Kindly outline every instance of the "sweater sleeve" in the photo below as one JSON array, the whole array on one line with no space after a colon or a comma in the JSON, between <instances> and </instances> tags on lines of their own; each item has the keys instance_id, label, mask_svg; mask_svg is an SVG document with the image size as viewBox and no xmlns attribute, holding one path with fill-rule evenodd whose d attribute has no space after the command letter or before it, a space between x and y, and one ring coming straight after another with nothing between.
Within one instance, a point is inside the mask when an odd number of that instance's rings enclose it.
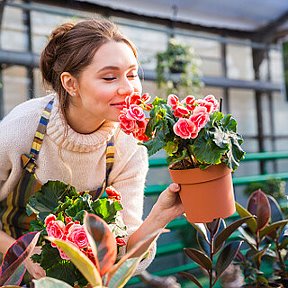
<instances>
[{"instance_id":1,"label":"sweater sleeve","mask_svg":"<svg viewBox=\"0 0 288 288\"><path fill-rule=\"evenodd\" d=\"M125 135L124 139L120 139L116 148L115 163L112 170L110 181L114 188L121 193L123 209L122 213L124 222L127 226L128 238L133 232L137 230L142 223L144 196L144 190L146 177L148 170L148 159L147 150L144 146L138 145L132 137ZM147 268L154 259L156 250L156 245L153 245L150 250L148 255L139 265L134 275L139 274ZM126 252L122 248L121 254Z\"/></svg>"}]
</instances>

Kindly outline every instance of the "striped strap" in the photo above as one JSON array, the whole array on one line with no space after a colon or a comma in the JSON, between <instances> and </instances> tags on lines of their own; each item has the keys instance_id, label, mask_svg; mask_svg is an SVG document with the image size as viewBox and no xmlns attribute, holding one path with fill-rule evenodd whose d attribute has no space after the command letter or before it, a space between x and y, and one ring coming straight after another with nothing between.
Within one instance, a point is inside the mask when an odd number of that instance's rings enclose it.
<instances>
[{"instance_id":1,"label":"striped strap","mask_svg":"<svg viewBox=\"0 0 288 288\"><path fill-rule=\"evenodd\" d=\"M112 137L110 141L107 143L106 154L106 173L105 178L102 184L97 190L89 192L92 196L92 199L95 200L99 198L104 192L106 188L108 183L108 179L114 163L114 155L115 151L114 142L114 138Z\"/></svg>"},{"instance_id":2,"label":"striped strap","mask_svg":"<svg viewBox=\"0 0 288 288\"><path fill-rule=\"evenodd\" d=\"M30 173L34 173L36 168L36 161L38 157L44 137L45 134L47 129L47 126L49 122L49 117L50 117L54 99L51 99L44 109L41 117L33 140L31 149L29 154L23 154L22 156L22 160L23 168L30 172Z\"/></svg>"}]
</instances>

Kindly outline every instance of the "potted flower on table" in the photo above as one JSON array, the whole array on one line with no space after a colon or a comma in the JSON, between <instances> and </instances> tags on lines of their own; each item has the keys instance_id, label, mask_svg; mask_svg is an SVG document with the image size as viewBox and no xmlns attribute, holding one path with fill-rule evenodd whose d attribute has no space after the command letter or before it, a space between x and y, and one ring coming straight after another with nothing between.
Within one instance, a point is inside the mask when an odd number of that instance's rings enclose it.
<instances>
[{"instance_id":1,"label":"potted flower on table","mask_svg":"<svg viewBox=\"0 0 288 288\"><path fill-rule=\"evenodd\" d=\"M237 122L230 114L226 115L219 110L219 103L213 95L209 95L199 100L190 94L181 101L176 95L170 94L166 100L156 97L153 102L149 104L150 97L147 93L142 95L135 94L126 98L124 107L119 117L121 129L127 134L131 134L147 148L149 157L163 148L168 154L169 171L173 181L181 185L180 197L185 209L187 220L194 223L201 222L210 222L217 218L226 218L235 212L235 206L231 173L236 170L245 153L241 147L243 139L237 132ZM145 111L150 114L146 119Z\"/></svg>"}]
</instances>

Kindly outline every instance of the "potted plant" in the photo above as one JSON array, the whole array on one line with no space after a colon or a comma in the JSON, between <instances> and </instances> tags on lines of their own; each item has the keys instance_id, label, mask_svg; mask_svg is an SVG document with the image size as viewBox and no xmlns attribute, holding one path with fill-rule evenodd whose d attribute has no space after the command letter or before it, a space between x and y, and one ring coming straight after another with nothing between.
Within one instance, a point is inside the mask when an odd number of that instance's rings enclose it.
<instances>
[{"instance_id":1,"label":"potted plant","mask_svg":"<svg viewBox=\"0 0 288 288\"><path fill-rule=\"evenodd\" d=\"M106 222L96 215L85 213L84 220L84 227L87 239L91 248L89 256L76 245L67 239L51 237L46 238L50 241L68 258L70 259L83 275L88 284L84 287L113 288L119 288L124 286L132 276L136 269L138 264L145 256L147 252L143 253L140 257L133 257L133 254L137 252L148 241L156 237L160 232L147 236L147 238L142 240L116 263L117 249L117 244L115 238ZM25 269L23 263L26 258L30 256L38 240L40 233L34 231L24 235L15 242L9 249L6 254L2 265L0 268L0 285L20 285ZM33 280L35 288L50 287L66 288L73 287L62 281L48 276L38 280ZM12 286L16 288L21 286Z\"/></svg>"},{"instance_id":2,"label":"potted plant","mask_svg":"<svg viewBox=\"0 0 288 288\"><path fill-rule=\"evenodd\" d=\"M184 250L187 256L195 262L205 271L209 279L209 288L213 288L223 273L231 263L238 252L243 241L227 241L230 235L239 227L254 216L248 216L231 223L227 228L224 220L219 218L210 223L202 224L192 224L197 232L197 241L199 248L185 248ZM199 288L203 287L194 275L186 272L180 272L181 275L195 283Z\"/></svg>"},{"instance_id":3,"label":"potted plant","mask_svg":"<svg viewBox=\"0 0 288 288\"><path fill-rule=\"evenodd\" d=\"M212 94L198 100L193 96L189 95L181 101L176 95L170 94L167 100L156 97L150 105L148 94L141 95L135 94L126 98L124 107L119 117L121 129L127 134L131 134L140 141L148 150L149 157L163 148L168 154L169 171L173 181L181 185L180 196L184 206L187 218L191 222L210 222L217 218L226 218L235 212L235 207L231 172L236 170L245 153L241 147L243 139L237 132L237 122L230 114L226 115L219 111L219 103ZM144 110L149 112L149 118L145 116Z\"/></svg>"},{"instance_id":4,"label":"potted plant","mask_svg":"<svg viewBox=\"0 0 288 288\"><path fill-rule=\"evenodd\" d=\"M199 67L200 60L196 55L194 51L190 46L182 44L174 38L170 38L168 44L167 48L165 51L157 53L156 58L157 62L156 71L156 82L158 87L161 91L165 91L166 95L173 93L178 93L180 89L185 93L192 92L195 94L197 94L203 85L201 79L201 75Z\"/></svg>"},{"instance_id":5,"label":"potted plant","mask_svg":"<svg viewBox=\"0 0 288 288\"><path fill-rule=\"evenodd\" d=\"M241 217L245 217L255 215L256 219L249 220L245 228L240 227L239 230L242 236L241 238L247 243L248 249L241 251L238 255L237 260L240 264L242 268L247 285L244 287L287 287L287 280L288 276L287 269L284 259L285 255L287 258L287 248L288 240L284 230L288 220L283 218L283 214L277 202L272 196L268 196L262 191L259 189L252 193L248 200L247 209L246 209L236 202L237 211ZM264 257L270 257L274 272L274 276L271 280L262 272L262 267ZM282 282L286 286L281 286ZM280 285L276 283L278 281Z\"/></svg>"}]
</instances>

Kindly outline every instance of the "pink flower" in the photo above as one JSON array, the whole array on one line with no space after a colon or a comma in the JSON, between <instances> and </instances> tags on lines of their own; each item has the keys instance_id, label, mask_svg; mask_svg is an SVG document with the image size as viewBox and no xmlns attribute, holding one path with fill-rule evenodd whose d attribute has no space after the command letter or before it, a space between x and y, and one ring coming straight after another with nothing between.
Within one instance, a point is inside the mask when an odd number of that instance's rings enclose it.
<instances>
[{"instance_id":1,"label":"pink flower","mask_svg":"<svg viewBox=\"0 0 288 288\"><path fill-rule=\"evenodd\" d=\"M168 94L167 104L172 107L172 111L173 109L174 111L179 103L179 99L176 95L172 94L170 94L169 96Z\"/></svg>"},{"instance_id":2,"label":"pink flower","mask_svg":"<svg viewBox=\"0 0 288 288\"><path fill-rule=\"evenodd\" d=\"M123 131L129 135L131 133L136 129L137 129L137 125L136 120L134 120L128 119L125 113L125 111L122 111L124 112L120 114L119 119L120 123L120 127Z\"/></svg>"},{"instance_id":3,"label":"pink flower","mask_svg":"<svg viewBox=\"0 0 288 288\"><path fill-rule=\"evenodd\" d=\"M174 133L178 136L184 139L195 138L197 137L198 130L196 125L190 120L185 118L181 118L174 124L173 129Z\"/></svg>"},{"instance_id":4,"label":"pink flower","mask_svg":"<svg viewBox=\"0 0 288 288\"><path fill-rule=\"evenodd\" d=\"M141 96L138 94L133 94L132 96L128 96L125 98L126 108L129 108L131 104L133 104L140 105L141 103Z\"/></svg>"},{"instance_id":5,"label":"pink flower","mask_svg":"<svg viewBox=\"0 0 288 288\"><path fill-rule=\"evenodd\" d=\"M75 224L71 226L68 231L67 238L69 241L77 245L80 249L83 248L87 247L89 244L85 231L83 226L79 224Z\"/></svg>"},{"instance_id":6,"label":"pink flower","mask_svg":"<svg viewBox=\"0 0 288 288\"><path fill-rule=\"evenodd\" d=\"M182 106L177 106L174 111L174 116L180 118L184 117L189 115L189 113L188 109Z\"/></svg>"},{"instance_id":7,"label":"pink flower","mask_svg":"<svg viewBox=\"0 0 288 288\"><path fill-rule=\"evenodd\" d=\"M207 111L206 107L198 106L194 109L193 115L189 118L197 127L198 129L198 131L206 125L206 124L209 120L209 113Z\"/></svg>"},{"instance_id":8,"label":"pink flower","mask_svg":"<svg viewBox=\"0 0 288 288\"><path fill-rule=\"evenodd\" d=\"M65 225L62 221L58 220L57 221L53 220L49 221L51 222L47 221L48 225L47 224L46 229L48 236L53 237L58 239L62 239L65 235ZM53 243L51 243L52 248L57 246ZM46 217L45 221L47 219ZM51 218L53 218L52 216ZM56 217L55 218L56 220Z\"/></svg>"},{"instance_id":9,"label":"pink flower","mask_svg":"<svg viewBox=\"0 0 288 288\"><path fill-rule=\"evenodd\" d=\"M202 99L198 99L197 101L196 99L197 106L201 106L206 108L208 113L212 113L213 111L213 105L212 103Z\"/></svg>"},{"instance_id":10,"label":"pink flower","mask_svg":"<svg viewBox=\"0 0 288 288\"><path fill-rule=\"evenodd\" d=\"M56 220L56 216L52 214L50 214L45 218L44 222L47 227L51 222L52 222Z\"/></svg>"},{"instance_id":11,"label":"pink flower","mask_svg":"<svg viewBox=\"0 0 288 288\"><path fill-rule=\"evenodd\" d=\"M206 95L208 96L204 97L204 100L212 104L212 112L216 111L217 109L218 111L219 103L216 98L212 95Z\"/></svg>"},{"instance_id":12,"label":"pink flower","mask_svg":"<svg viewBox=\"0 0 288 288\"><path fill-rule=\"evenodd\" d=\"M143 121L145 119L145 115L143 109L137 105L132 103L127 111L126 116L127 118L132 120Z\"/></svg>"},{"instance_id":13,"label":"pink flower","mask_svg":"<svg viewBox=\"0 0 288 288\"><path fill-rule=\"evenodd\" d=\"M189 95L183 100L183 104L184 103L186 104L186 108L190 111L193 111L195 107L196 103L195 101L196 101L194 96L190 95Z\"/></svg>"},{"instance_id":14,"label":"pink flower","mask_svg":"<svg viewBox=\"0 0 288 288\"><path fill-rule=\"evenodd\" d=\"M141 97L141 101L144 102L144 103L149 101L151 97L150 96L148 93L144 93Z\"/></svg>"}]
</instances>

